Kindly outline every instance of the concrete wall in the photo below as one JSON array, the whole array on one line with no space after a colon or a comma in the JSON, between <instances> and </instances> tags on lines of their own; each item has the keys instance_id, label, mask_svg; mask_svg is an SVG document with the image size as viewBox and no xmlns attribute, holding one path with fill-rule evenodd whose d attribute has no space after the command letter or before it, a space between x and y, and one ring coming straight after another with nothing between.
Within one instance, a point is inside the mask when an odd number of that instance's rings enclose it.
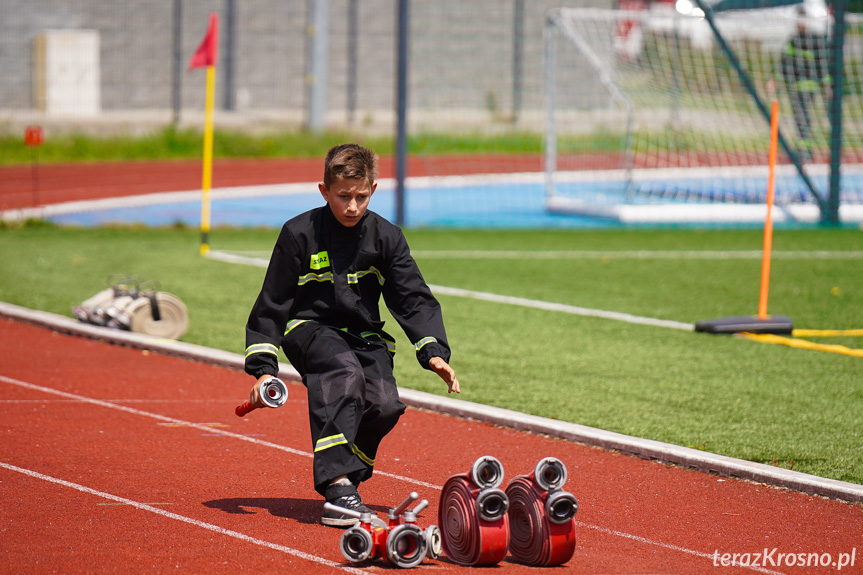
<instances>
[{"instance_id":1,"label":"concrete wall","mask_svg":"<svg viewBox=\"0 0 863 575\"><path fill-rule=\"evenodd\" d=\"M543 28L546 11L557 6L610 6L612 0L525 0L522 82L515 92L513 81L515 0L411 0L410 110L424 113L433 127L443 118L456 124L482 119L507 117L519 101L523 110L540 110L543 104ZM47 30L95 30L99 36L100 107L104 114L158 112L161 119L171 111L174 91L173 25L175 3L171 0L0 0L0 122L37 111L35 39ZM182 0L182 70L180 81L183 109L194 113L203 107L205 86L203 69L185 71L186 64L205 33L210 11L220 13L220 49L217 71L217 108L247 118L273 118L301 122L307 102L309 0L233 0L234 25L232 35L227 29L229 0ZM397 0L358 0L356 19L350 20L350 0L330 0L327 122L339 125L348 120L350 86L355 88L354 122L371 124L391 121L395 95ZM356 24L355 51L349 51L350 23ZM228 38L233 36L233 49L229 51ZM354 69L355 84L349 83Z\"/></svg>"}]
</instances>

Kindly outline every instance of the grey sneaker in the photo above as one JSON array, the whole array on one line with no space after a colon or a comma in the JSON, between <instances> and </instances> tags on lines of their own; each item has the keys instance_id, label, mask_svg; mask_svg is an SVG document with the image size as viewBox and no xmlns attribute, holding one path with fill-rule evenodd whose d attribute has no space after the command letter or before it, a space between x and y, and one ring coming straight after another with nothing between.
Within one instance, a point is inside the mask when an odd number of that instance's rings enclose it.
<instances>
[{"instance_id":1,"label":"grey sneaker","mask_svg":"<svg viewBox=\"0 0 863 575\"><path fill-rule=\"evenodd\" d=\"M333 505L361 513L373 513L369 508L364 505L356 487L352 484L335 484L329 486L326 491L325 497L328 502ZM324 510L322 515L321 522L324 525L336 527L349 527L357 523L359 519L344 514L328 510Z\"/></svg>"}]
</instances>

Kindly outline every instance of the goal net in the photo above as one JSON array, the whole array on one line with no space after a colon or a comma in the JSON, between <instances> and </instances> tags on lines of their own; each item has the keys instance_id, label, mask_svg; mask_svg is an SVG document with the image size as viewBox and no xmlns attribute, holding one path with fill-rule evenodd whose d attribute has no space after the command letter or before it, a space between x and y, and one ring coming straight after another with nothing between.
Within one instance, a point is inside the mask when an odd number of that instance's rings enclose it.
<instances>
[{"instance_id":1,"label":"goal net","mask_svg":"<svg viewBox=\"0 0 863 575\"><path fill-rule=\"evenodd\" d=\"M779 100L780 137L791 154L780 149L775 182L775 198L780 220L819 221L831 191L829 106L832 86L829 71L830 24L826 14L805 18L815 60L807 62L810 91L802 96L797 91L801 73L793 75L787 47L801 20L792 8L771 10L768 18L746 12L715 15L715 24L749 80L749 87L724 53L704 17L682 15L670 4L658 3L642 10L558 9L548 13L546 32L546 205L550 211L600 216L632 221L763 221L770 143L769 102ZM863 84L863 46L857 25L847 22L845 46L840 217L857 221L863 199Z\"/></svg>"}]
</instances>

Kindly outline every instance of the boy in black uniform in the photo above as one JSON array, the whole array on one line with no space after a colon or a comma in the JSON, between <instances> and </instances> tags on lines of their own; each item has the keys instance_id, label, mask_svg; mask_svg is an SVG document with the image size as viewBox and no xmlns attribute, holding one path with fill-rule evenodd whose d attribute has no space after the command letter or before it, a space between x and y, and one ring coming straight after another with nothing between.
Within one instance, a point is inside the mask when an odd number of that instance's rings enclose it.
<instances>
[{"instance_id":1,"label":"boy in black uniform","mask_svg":"<svg viewBox=\"0 0 863 575\"><path fill-rule=\"evenodd\" d=\"M357 491L358 484L371 477L379 444L404 411L393 374L394 339L384 331L379 312L380 296L414 345L419 364L439 375L453 392L461 392L455 373L448 363L450 356L440 306L422 277L400 229L366 208L376 188L377 158L372 151L353 143L331 148L325 158L324 179L318 188L327 204L286 221L277 240L263 285L247 322L245 371L258 379L251 393L251 403L258 408L264 405L257 393L260 381L278 373L277 351L280 345L308 389L310 427L314 452L314 488L328 501L341 507L368 513ZM322 524L342 527L354 524L356 519L324 510Z\"/></svg>"}]
</instances>

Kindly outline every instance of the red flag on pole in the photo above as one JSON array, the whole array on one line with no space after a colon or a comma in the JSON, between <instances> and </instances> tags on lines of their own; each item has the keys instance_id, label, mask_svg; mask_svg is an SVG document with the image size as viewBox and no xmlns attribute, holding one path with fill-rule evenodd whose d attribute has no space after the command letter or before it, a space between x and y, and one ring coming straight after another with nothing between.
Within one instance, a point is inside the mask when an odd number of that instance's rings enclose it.
<instances>
[{"instance_id":1,"label":"red flag on pole","mask_svg":"<svg viewBox=\"0 0 863 575\"><path fill-rule=\"evenodd\" d=\"M200 67L214 66L216 64L218 41L218 13L210 13L209 26L206 35L196 51L189 61L188 69Z\"/></svg>"}]
</instances>

